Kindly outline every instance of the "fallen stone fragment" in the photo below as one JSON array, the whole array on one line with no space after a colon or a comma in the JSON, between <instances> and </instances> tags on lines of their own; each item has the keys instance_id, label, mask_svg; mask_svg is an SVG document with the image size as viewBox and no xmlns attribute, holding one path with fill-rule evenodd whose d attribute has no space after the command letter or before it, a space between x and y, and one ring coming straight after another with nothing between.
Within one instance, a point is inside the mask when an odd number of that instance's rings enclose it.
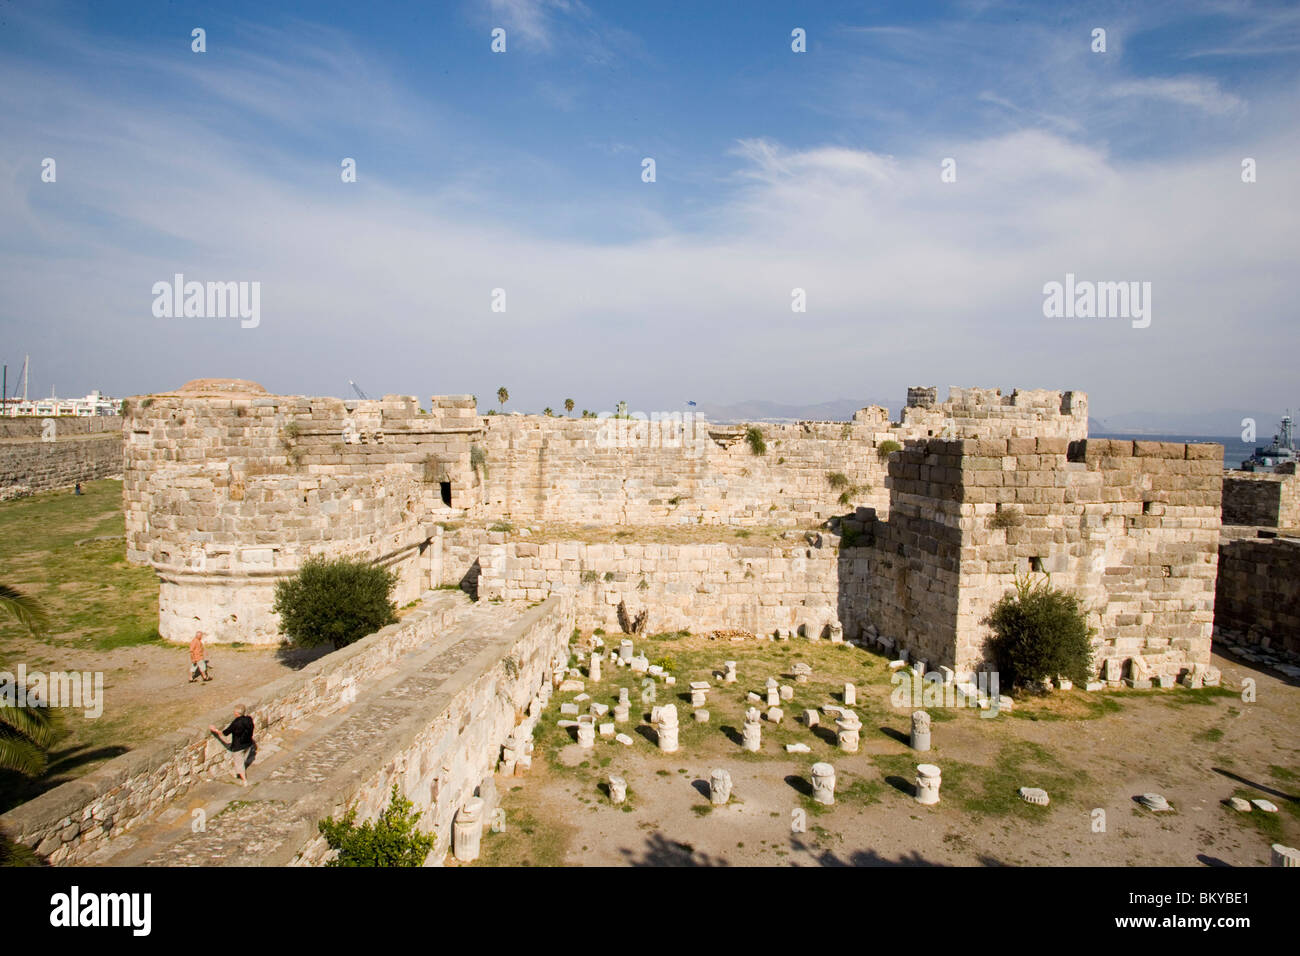
<instances>
[{"instance_id":1,"label":"fallen stone fragment","mask_svg":"<svg viewBox=\"0 0 1300 956\"><path fill-rule=\"evenodd\" d=\"M1044 806L1049 805L1050 799L1046 791L1040 788L1028 787L1021 787L1018 792L1022 799L1029 803Z\"/></svg>"},{"instance_id":2,"label":"fallen stone fragment","mask_svg":"<svg viewBox=\"0 0 1300 956\"><path fill-rule=\"evenodd\" d=\"M1260 810L1269 813L1273 813L1278 812L1278 807L1270 801L1266 799L1259 798L1251 800L1251 803Z\"/></svg>"},{"instance_id":3,"label":"fallen stone fragment","mask_svg":"<svg viewBox=\"0 0 1300 956\"><path fill-rule=\"evenodd\" d=\"M1173 809L1163 795L1156 793L1144 793L1138 799L1143 805L1156 812L1162 812L1169 811Z\"/></svg>"},{"instance_id":4,"label":"fallen stone fragment","mask_svg":"<svg viewBox=\"0 0 1300 956\"><path fill-rule=\"evenodd\" d=\"M1236 797L1231 797L1228 801L1229 806L1233 809L1239 812L1249 812L1253 809L1251 804L1247 799Z\"/></svg>"}]
</instances>

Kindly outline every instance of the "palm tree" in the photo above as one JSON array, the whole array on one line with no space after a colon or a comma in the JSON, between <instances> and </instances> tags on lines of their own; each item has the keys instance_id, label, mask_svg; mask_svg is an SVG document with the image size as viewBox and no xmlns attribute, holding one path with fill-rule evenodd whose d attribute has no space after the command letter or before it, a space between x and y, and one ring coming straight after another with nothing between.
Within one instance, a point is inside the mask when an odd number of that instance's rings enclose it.
<instances>
[{"instance_id":1,"label":"palm tree","mask_svg":"<svg viewBox=\"0 0 1300 956\"><path fill-rule=\"evenodd\" d=\"M553 417L554 413L552 407L545 407L543 414L547 417Z\"/></svg>"},{"instance_id":2,"label":"palm tree","mask_svg":"<svg viewBox=\"0 0 1300 956\"><path fill-rule=\"evenodd\" d=\"M497 397L500 404L504 407L504 405L509 399L509 393L506 387L503 386L498 388L497 393Z\"/></svg>"},{"instance_id":3,"label":"palm tree","mask_svg":"<svg viewBox=\"0 0 1300 956\"><path fill-rule=\"evenodd\" d=\"M48 766L47 748L52 744L55 732L51 711L47 707L17 706L0 706L0 770L12 770L29 777L39 776ZM21 627L34 637L42 636L48 625L48 617L44 608L34 599L7 585L0 584L0 609L16 620Z\"/></svg>"},{"instance_id":4,"label":"palm tree","mask_svg":"<svg viewBox=\"0 0 1300 956\"><path fill-rule=\"evenodd\" d=\"M575 407L575 403L573 399L567 398L564 402L564 406L566 413L571 415Z\"/></svg>"}]
</instances>

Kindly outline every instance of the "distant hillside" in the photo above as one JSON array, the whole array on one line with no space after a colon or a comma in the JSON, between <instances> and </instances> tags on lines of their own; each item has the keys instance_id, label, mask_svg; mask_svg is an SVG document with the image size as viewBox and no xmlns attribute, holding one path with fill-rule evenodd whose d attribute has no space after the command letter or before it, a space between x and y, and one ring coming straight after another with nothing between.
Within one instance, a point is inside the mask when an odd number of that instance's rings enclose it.
<instances>
[{"instance_id":1,"label":"distant hillside","mask_svg":"<svg viewBox=\"0 0 1300 956\"><path fill-rule=\"evenodd\" d=\"M1093 435L1106 434L1124 434L1179 435L1209 437L1229 436L1240 432L1242 419L1250 417L1255 418L1258 433L1271 435L1276 429L1276 416L1269 418L1260 410L1254 412L1238 409L1222 409L1204 412L1138 410L1118 413L1101 418L1089 417L1089 433Z\"/></svg>"}]
</instances>

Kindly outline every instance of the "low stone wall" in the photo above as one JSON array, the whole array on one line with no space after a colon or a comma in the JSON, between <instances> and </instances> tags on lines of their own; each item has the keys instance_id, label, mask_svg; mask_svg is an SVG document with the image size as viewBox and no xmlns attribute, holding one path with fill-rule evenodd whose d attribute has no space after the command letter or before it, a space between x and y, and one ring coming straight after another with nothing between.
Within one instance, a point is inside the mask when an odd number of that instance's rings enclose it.
<instances>
[{"instance_id":1,"label":"low stone wall","mask_svg":"<svg viewBox=\"0 0 1300 956\"><path fill-rule=\"evenodd\" d=\"M110 761L86 775L62 785L0 816L0 830L57 864L78 864L99 847L101 842L141 822L207 776L227 771L228 752L208 731L209 724L224 728L232 717L230 706L200 716L188 725ZM402 621L317 660L297 672L252 691L243 699L256 725L259 743L271 743L290 724L318 718L344 706L347 688L357 687L393 669L401 656L453 623L466 603L458 594L427 595L423 605L407 614Z\"/></svg>"},{"instance_id":2,"label":"low stone wall","mask_svg":"<svg viewBox=\"0 0 1300 956\"><path fill-rule=\"evenodd\" d=\"M421 811L420 829L437 837L427 862L439 863L451 849L453 816L475 794L485 798L484 830L495 804L494 775L507 737L529 737L544 703L528 715L528 706L550 680L555 665L569 660L569 642L574 623L572 598L560 594L529 610L497 636L475 647L474 655L422 699L422 707L388 736L403 743L395 752L381 747L362 756L365 767L352 765L348 792L321 793L293 809L312 838L288 859L291 842L265 864L322 865L330 852L325 840L315 833L315 820L341 815L348 806L357 808L357 824L376 819L387 806L393 785Z\"/></svg>"},{"instance_id":3,"label":"low stone wall","mask_svg":"<svg viewBox=\"0 0 1300 956\"><path fill-rule=\"evenodd\" d=\"M480 599L540 600L557 591L575 595L577 620L581 626L618 631L617 607L621 600L631 616L646 610L648 633L678 630L740 629L764 636L783 629L819 637L828 624L841 624L841 561L864 562L868 559L850 552L842 559L832 536L815 534L788 544L765 546L734 544L632 544L516 541L486 545L482 555L478 591Z\"/></svg>"},{"instance_id":4,"label":"low stone wall","mask_svg":"<svg viewBox=\"0 0 1300 956\"><path fill-rule=\"evenodd\" d=\"M1222 519L1224 524L1281 528L1300 528L1300 477L1294 474L1256 473L1229 471L1224 476L1222 500Z\"/></svg>"},{"instance_id":5,"label":"low stone wall","mask_svg":"<svg viewBox=\"0 0 1300 956\"><path fill-rule=\"evenodd\" d=\"M1220 545L1214 624L1219 630L1233 634L1252 644L1263 644L1270 649L1300 654L1300 539L1292 538L1238 537L1224 540Z\"/></svg>"},{"instance_id":6,"label":"low stone wall","mask_svg":"<svg viewBox=\"0 0 1300 956\"><path fill-rule=\"evenodd\" d=\"M46 491L69 488L78 483L120 475L123 470L123 444L120 432L104 432L49 441L20 439L0 441L0 500L6 500ZM82 419L70 419L69 423L80 423Z\"/></svg>"},{"instance_id":7,"label":"low stone wall","mask_svg":"<svg viewBox=\"0 0 1300 956\"><path fill-rule=\"evenodd\" d=\"M123 419L118 416L23 416L19 417L0 417L0 439L39 439L48 427L45 423L51 420L54 424L55 434L60 437L105 433L121 436Z\"/></svg>"}]
</instances>

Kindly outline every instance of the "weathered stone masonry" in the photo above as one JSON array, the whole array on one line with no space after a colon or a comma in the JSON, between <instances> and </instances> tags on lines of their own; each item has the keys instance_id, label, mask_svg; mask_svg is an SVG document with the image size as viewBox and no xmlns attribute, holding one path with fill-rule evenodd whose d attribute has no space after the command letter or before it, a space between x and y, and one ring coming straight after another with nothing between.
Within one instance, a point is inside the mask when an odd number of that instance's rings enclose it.
<instances>
[{"instance_id":1,"label":"weathered stone masonry","mask_svg":"<svg viewBox=\"0 0 1300 956\"><path fill-rule=\"evenodd\" d=\"M120 475L123 469L121 419L106 416L93 418L60 417L52 419L28 418L0 419L0 501L47 491L69 488L78 483ZM46 421L51 422L50 440L41 440Z\"/></svg>"}]
</instances>

